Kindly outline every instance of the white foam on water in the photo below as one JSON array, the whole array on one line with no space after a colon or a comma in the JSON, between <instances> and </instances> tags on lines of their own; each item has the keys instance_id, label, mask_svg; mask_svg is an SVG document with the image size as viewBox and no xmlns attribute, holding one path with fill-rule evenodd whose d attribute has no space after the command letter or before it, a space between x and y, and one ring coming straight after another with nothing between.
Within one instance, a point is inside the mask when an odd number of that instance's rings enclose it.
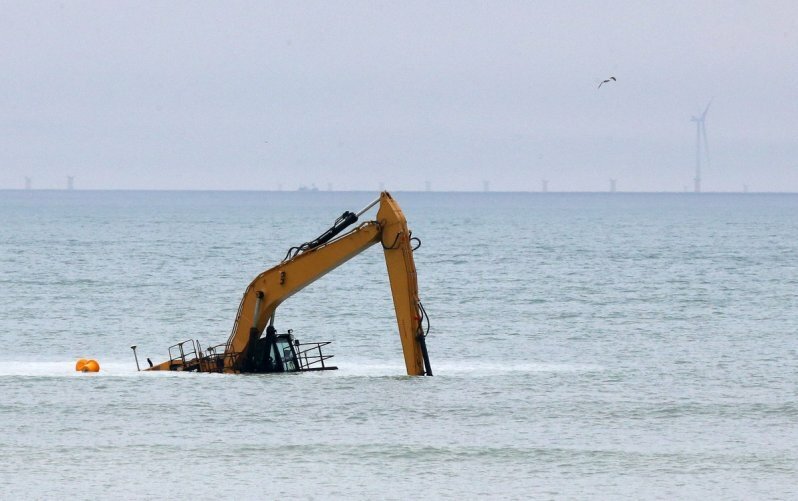
<instances>
[{"instance_id":1,"label":"white foam on water","mask_svg":"<svg viewBox=\"0 0 798 501\"><path fill-rule=\"evenodd\" d=\"M161 376L176 375L187 376L193 373L165 371L139 372L132 363L119 361L107 362L99 361L101 369L99 373L84 373L75 371L75 360L47 362L19 361L0 362L0 377L116 377ZM444 360L432 363L433 373L437 376L476 377L515 373L596 372L606 370L602 366L587 364L570 364L519 362L504 364L493 362L482 362L465 359L461 360ZM338 371L325 371L320 373L334 376L397 377L406 375L404 364L400 361L375 360L349 360L345 363L339 365Z\"/></svg>"},{"instance_id":2,"label":"white foam on water","mask_svg":"<svg viewBox=\"0 0 798 501\"><path fill-rule=\"evenodd\" d=\"M129 377L138 375L136 368L129 363L117 362L104 362L99 359L100 371L96 373L86 373L75 371L76 360L66 360L64 361L41 362L29 361L6 361L0 362L0 377L20 376L25 377Z\"/></svg>"},{"instance_id":3,"label":"white foam on water","mask_svg":"<svg viewBox=\"0 0 798 501\"><path fill-rule=\"evenodd\" d=\"M462 360L453 360L431 361L433 374L437 376L472 376L477 377L513 373L540 373L597 372L605 370L602 366L591 364L569 364L525 362L513 362L505 364L494 362L484 362L464 359ZM342 376L371 376L375 377L392 376L404 376L406 373L404 363L384 360L376 361L370 360L368 361L348 360L340 365L336 374Z\"/></svg>"},{"instance_id":4,"label":"white foam on water","mask_svg":"<svg viewBox=\"0 0 798 501\"><path fill-rule=\"evenodd\" d=\"M471 373L489 375L499 373L526 373L549 372L592 372L605 370L601 366L589 364L569 364L547 363L525 362L512 362L505 364L494 362L485 362L466 360L458 361L444 360L437 364L433 363L433 372L438 373L445 373L461 375Z\"/></svg>"}]
</instances>

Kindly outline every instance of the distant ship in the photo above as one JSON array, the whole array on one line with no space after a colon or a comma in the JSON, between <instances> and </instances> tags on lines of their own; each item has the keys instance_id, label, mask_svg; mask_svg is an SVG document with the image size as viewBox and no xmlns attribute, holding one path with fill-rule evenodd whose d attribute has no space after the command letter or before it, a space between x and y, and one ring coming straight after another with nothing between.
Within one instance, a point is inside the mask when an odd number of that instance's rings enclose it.
<instances>
[{"instance_id":1,"label":"distant ship","mask_svg":"<svg viewBox=\"0 0 798 501\"><path fill-rule=\"evenodd\" d=\"M309 191L316 192L314 191L319 191L315 184L312 184L310 188L307 188L309 187L303 185L298 188L297 191L303 191L301 192Z\"/></svg>"}]
</instances>

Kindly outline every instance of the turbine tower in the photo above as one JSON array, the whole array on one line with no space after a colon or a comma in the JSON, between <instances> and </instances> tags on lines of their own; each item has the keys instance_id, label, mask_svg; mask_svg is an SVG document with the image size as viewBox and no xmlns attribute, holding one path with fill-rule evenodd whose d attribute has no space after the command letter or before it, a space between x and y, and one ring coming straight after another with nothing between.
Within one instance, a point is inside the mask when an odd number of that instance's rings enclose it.
<instances>
[{"instance_id":1,"label":"turbine tower","mask_svg":"<svg viewBox=\"0 0 798 501\"><path fill-rule=\"evenodd\" d=\"M690 120L696 123L696 172L694 180L694 189L695 193L701 193L701 163L702 153L701 151L703 143L703 156L705 157L707 166L709 163L709 156L708 143L706 134L705 121L706 116L712 101L710 101L700 117L693 116Z\"/></svg>"}]
</instances>

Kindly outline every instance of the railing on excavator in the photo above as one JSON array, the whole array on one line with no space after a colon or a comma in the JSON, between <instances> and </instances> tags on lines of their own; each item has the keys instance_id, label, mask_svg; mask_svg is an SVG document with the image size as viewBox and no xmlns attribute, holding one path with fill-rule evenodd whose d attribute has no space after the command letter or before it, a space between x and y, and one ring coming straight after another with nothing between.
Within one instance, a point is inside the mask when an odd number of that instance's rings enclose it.
<instances>
[{"instance_id":1,"label":"railing on excavator","mask_svg":"<svg viewBox=\"0 0 798 501\"><path fill-rule=\"evenodd\" d=\"M170 346L168 350L169 354L169 362L170 369L181 367L185 370L189 370L188 367L196 363L197 355L197 347L194 340L190 339ZM189 349L184 345L189 344Z\"/></svg>"},{"instance_id":2,"label":"railing on excavator","mask_svg":"<svg viewBox=\"0 0 798 501\"><path fill-rule=\"evenodd\" d=\"M225 349L226 345L222 344L207 348L204 355L199 341L189 339L169 347L170 366L170 370L196 371L203 372L222 372L226 361L231 358L234 363L238 355L235 353L226 354ZM189 343L189 347L184 346Z\"/></svg>"},{"instance_id":3,"label":"railing on excavator","mask_svg":"<svg viewBox=\"0 0 798 501\"><path fill-rule=\"evenodd\" d=\"M296 350L296 355L300 371L309 370L322 370L326 369L325 361L333 358L333 355L323 355L321 348L331 343L331 341L326 342L306 343L298 343L294 345Z\"/></svg>"}]
</instances>

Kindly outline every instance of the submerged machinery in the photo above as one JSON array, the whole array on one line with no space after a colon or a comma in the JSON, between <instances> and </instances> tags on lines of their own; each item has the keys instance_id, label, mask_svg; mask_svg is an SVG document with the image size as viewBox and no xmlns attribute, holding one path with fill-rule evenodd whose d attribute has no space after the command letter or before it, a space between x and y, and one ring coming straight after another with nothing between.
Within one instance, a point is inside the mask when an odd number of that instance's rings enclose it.
<instances>
[{"instance_id":1,"label":"submerged machinery","mask_svg":"<svg viewBox=\"0 0 798 501\"><path fill-rule=\"evenodd\" d=\"M330 342L299 343L290 330L279 334L274 326L275 313L280 304L299 291L376 243L381 243L384 252L407 375L432 375L425 341L429 328L428 318L418 296L418 287L413 252L421 243L408 229L405 217L397 203L387 191L383 193L359 212L344 212L327 231L315 239L290 249L281 263L259 274L249 285L240 304L232 331L226 343L203 350L196 340L187 340L169 347L169 360L156 365L148 359L150 371L167 370L234 373L278 373L336 369L327 362L332 357L321 350ZM341 233L357 222L362 215L379 203L376 219L362 223L345 233Z\"/></svg>"}]
</instances>

